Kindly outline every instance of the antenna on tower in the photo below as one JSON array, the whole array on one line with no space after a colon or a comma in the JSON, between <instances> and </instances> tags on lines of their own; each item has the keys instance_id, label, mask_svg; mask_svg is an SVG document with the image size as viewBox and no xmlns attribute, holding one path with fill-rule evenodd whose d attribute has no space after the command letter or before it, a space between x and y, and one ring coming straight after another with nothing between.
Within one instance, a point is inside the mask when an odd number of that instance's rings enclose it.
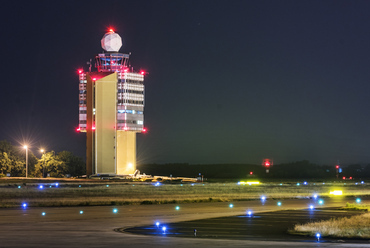
<instances>
[{"instance_id":1,"label":"antenna on tower","mask_svg":"<svg viewBox=\"0 0 370 248\"><path fill-rule=\"evenodd\" d=\"M340 166L339 159L337 161L336 170L336 174L337 180L339 177L339 173L341 169L340 170Z\"/></svg>"},{"instance_id":2,"label":"antenna on tower","mask_svg":"<svg viewBox=\"0 0 370 248\"><path fill-rule=\"evenodd\" d=\"M91 61L92 63L92 59L90 59L87 63L89 66L89 72L91 72L91 68L92 64Z\"/></svg>"}]
</instances>

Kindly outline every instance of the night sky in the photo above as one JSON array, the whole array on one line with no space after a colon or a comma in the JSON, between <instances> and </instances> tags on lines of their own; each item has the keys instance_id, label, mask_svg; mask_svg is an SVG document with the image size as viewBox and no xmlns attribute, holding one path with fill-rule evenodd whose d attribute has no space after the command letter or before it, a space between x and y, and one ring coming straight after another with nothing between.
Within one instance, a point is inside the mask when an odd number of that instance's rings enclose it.
<instances>
[{"instance_id":1,"label":"night sky","mask_svg":"<svg viewBox=\"0 0 370 248\"><path fill-rule=\"evenodd\" d=\"M87 70L86 62L102 51L100 40L110 26L124 39L120 52L131 53L130 62L135 70L146 69L145 124L149 133L138 135L138 163L243 163L260 164L263 158L272 158L276 164L306 159L313 163L330 164L370 163L370 117L369 112L370 104L370 1L275 1L214 1L154 1L9 1L1 7L1 40L0 141L5 139L16 145L30 142L32 151L39 156L38 150L41 146L57 151L67 150L85 158L85 133L75 133L78 122L78 69L82 67Z\"/></svg>"}]
</instances>

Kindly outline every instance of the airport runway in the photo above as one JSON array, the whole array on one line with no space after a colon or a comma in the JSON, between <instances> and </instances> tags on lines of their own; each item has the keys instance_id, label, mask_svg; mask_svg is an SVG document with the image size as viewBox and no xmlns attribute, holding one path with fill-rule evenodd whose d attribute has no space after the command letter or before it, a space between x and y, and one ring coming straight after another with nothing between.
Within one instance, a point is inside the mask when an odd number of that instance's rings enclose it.
<instances>
[{"instance_id":1,"label":"airport runway","mask_svg":"<svg viewBox=\"0 0 370 248\"><path fill-rule=\"evenodd\" d=\"M8 248L21 247L97 247L174 247L178 248L189 247L290 247L369 247L369 244L356 244L320 242L297 242L289 240L271 241L263 241L252 239L238 240L198 238L168 237L164 235L150 236L116 232L115 229L152 225L157 221L168 224L172 223L230 216L241 216L246 214L246 210L252 210L255 215L264 212L294 209L307 209L313 199L299 199L281 200L282 205L278 207L277 200L267 200L264 204L260 201L253 201L233 202L233 207L229 208L229 203L213 203L179 204L180 209L176 210L176 205L172 204L160 205L140 205L92 207L41 208L11 209L0 209L0 247ZM325 198L323 207L332 207L343 206L347 202L354 202L355 198ZM225 226L226 233L228 229L235 231L239 227ZM370 203L369 199L362 198L362 203ZM116 214L113 209L117 209Z\"/></svg>"}]
</instances>

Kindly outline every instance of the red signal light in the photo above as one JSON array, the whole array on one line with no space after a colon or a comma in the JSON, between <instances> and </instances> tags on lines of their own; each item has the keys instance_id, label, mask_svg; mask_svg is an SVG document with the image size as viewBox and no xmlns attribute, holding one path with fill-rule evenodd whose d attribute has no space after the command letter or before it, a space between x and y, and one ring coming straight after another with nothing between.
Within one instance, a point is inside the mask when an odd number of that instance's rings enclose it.
<instances>
[{"instance_id":1,"label":"red signal light","mask_svg":"<svg viewBox=\"0 0 370 248\"><path fill-rule=\"evenodd\" d=\"M110 28L109 31L110 33L114 33L114 29L112 28Z\"/></svg>"},{"instance_id":2,"label":"red signal light","mask_svg":"<svg viewBox=\"0 0 370 248\"><path fill-rule=\"evenodd\" d=\"M271 166L270 165L270 164L267 160L265 163L266 168L267 167Z\"/></svg>"},{"instance_id":3,"label":"red signal light","mask_svg":"<svg viewBox=\"0 0 370 248\"><path fill-rule=\"evenodd\" d=\"M253 175L253 172L252 171L248 174Z\"/></svg>"},{"instance_id":4,"label":"red signal light","mask_svg":"<svg viewBox=\"0 0 370 248\"><path fill-rule=\"evenodd\" d=\"M76 127L76 132L80 132L80 127L78 127L77 129Z\"/></svg>"},{"instance_id":5,"label":"red signal light","mask_svg":"<svg viewBox=\"0 0 370 248\"><path fill-rule=\"evenodd\" d=\"M147 131L146 127L145 129L144 127L142 130L143 133L146 133Z\"/></svg>"},{"instance_id":6,"label":"red signal light","mask_svg":"<svg viewBox=\"0 0 370 248\"><path fill-rule=\"evenodd\" d=\"M92 126L92 130L95 130L97 128L94 126Z\"/></svg>"},{"instance_id":7,"label":"red signal light","mask_svg":"<svg viewBox=\"0 0 370 248\"><path fill-rule=\"evenodd\" d=\"M84 70L80 69L78 71L79 74L83 73L83 71Z\"/></svg>"},{"instance_id":8,"label":"red signal light","mask_svg":"<svg viewBox=\"0 0 370 248\"><path fill-rule=\"evenodd\" d=\"M343 177L343 180L347 179L345 178L347 177Z\"/></svg>"},{"instance_id":9,"label":"red signal light","mask_svg":"<svg viewBox=\"0 0 370 248\"><path fill-rule=\"evenodd\" d=\"M96 81L96 78L91 79L94 81Z\"/></svg>"},{"instance_id":10,"label":"red signal light","mask_svg":"<svg viewBox=\"0 0 370 248\"><path fill-rule=\"evenodd\" d=\"M145 71L140 71L140 74L143 75L145 74Z\"/></svg>"},{"instance_id":11,"label":"red signal light","mask_svg":"<svg viewBox=\"0 0 370 248\"><path fill-rule=\"evenodd\" d=\"M339 165L336 165L336 169L339 169Z\"/></svg>"},{"instance_id":12,"label":"red signal light","mask_svg":"<svg viewBox=\"0 0 370 248\"><path fill-rule=\"evenodd\" d=\"M350 180L352 180L352 177L349 177Z\"/></svg>"}]
</instances>

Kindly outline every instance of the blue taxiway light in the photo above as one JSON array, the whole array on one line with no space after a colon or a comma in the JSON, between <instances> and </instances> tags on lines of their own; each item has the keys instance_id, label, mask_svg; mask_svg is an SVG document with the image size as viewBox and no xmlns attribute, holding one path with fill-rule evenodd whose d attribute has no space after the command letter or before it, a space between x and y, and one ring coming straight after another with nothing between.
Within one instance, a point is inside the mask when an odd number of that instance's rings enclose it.
<instances>
[{"instance_id":1,"label":"blue taxiway light","mask_svg":"<svg viewBox=\"0 0 370 248\"><path fill-rule=\"evenodd\" d=\"M325 204L323 203L325 202L321 199L317 202L321 205Z\"/></svg>"},{"instance_id":2,"label":"blue taxiway light","mask_svg":"<svg viewBox=\"0 0 370 248\"><path fill-rule=\"evenodd\" d=\"M314 194L313 197L315 199L317 199L318 195L316 194Z\"/></svg>"},{"instance_id":3,"label":"blue taxiway light","mask_svg":"<svg viewBox=\"0 0 370 248\"><path fill-rule=\"evenodd\" d=\"M162 230L165 234L165 231L168 229L164 226L163 225Z\"/></svg>"},{"instance_id":4,"label":"blue taxiway light","mask_svg":"<svg viewBox=\"0 0 370 248\"><path fill-rule=\"evenodd\" d=\"M312 210L314 209L314 205L310 205L309 207L311 211Z\"/></svg>"},{"instance_id":5,"label":"blue taxiway light","mask_svg":"<svg viewBox=\"0 0 370 248\"><path fill-rule=\"evenodd\" d=\"M265 196L261 196L261 200L264 201L266 200L266 197Z\"/></svg>"},{"instance_id":6,"label":"blue taxiway light","mask_svg":"<svg viewBox=\"0 0 370 248\"><path fill-rule=\"evenodd\" d=\"M307 182L306 181L302 184L307 185Z\"/></svg>"},{"instance_id":7,"label":"blue taxiway light","mask_svg":"<svg viewBox=\"0 0 370 248\"><path fill-rule=\"evenodd\" d=\"M155 224L157 227L157 229L160 225L160 222L156 222Z\"/></svg>"},{"instance_id":8,"label":"blue taxiway light","mask_svg":"<svg viewBox=\"0 0 370 248\"><path fill-rule=\"evenodd\" d=\"M18 186L18 188L21 188L21 186Z\"/></svg>"},{"instance_id":9,"label":"blue taxiway light","mask_svg":"<svg viewBox=\"0 0 370 248\"><path fill-rule=\"evenodd\" d=\"M58 187L60 185L57 183L55 183L55 186Z\"/></svg>"},{"instance_id":10,"label":"blue taxiway light","mask_svg":"<svg viewBox=\"0 0 370 248\"><path fill-rule=\"evenodd\" d=\"M23 203L22 206L24 209L27 208L27 203Z\"/></svg>"},{"instance_id":11,"label":"blue taxiway light","mask_svg":"<svg viewBox=\"0 0 370 248\"><path fill-rule=\"evenodd\" d=\"M298 186L300 186L300 183L295 184Z\"/></svg>"},{"instance_id":12,"label":"blue taxiway light","mask_svg":"<svg viewBox=\"0 0 370 248\"><path fill-rule=\"evenodd\" d=\"M247 210L247 215L250 216L252 216L253 212L249 210L248 212Z\"/></svg>"},{"instance_id":13,"label":"blue taxiway light","mask_svg":"<svg viewBox=\"0 0 370 248\"><path fill-rule=\"evenodd\" d=\"M318 241L319 241L319 240L321 236L321 234L320 233L316 233L316 235L315 235Z\"/></svg>"},{"instance_id":14,"label":"blue taxiway light","mask_svg":"<svg viewBox=\"0 0 370 248\"><path fill-rule=\"evenodd\" d=\"M39 189L43 189L43 185L41 185L40 184Z\"/></svg>"},{"instance_id":15,"label":"blue taxiway light","mask_svg":"<svg viewBox=\"0 0 370 248\"><path fill-rule=\"evenodd\" d=\"M364 181L361 181L361 184L364 184Z\"/></svg>"}]
</instances>

